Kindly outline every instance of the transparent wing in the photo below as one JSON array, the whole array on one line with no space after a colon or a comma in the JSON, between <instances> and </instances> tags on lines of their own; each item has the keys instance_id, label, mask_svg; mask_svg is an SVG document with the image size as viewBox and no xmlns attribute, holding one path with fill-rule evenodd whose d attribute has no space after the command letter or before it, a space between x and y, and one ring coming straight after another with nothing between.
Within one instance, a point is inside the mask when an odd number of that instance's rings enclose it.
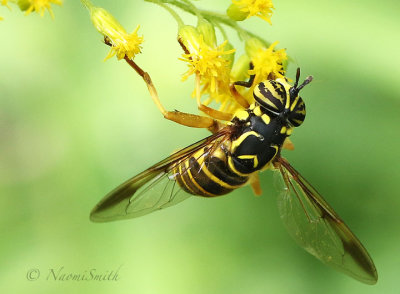
<instances>
[{"instance_id":1,"label":"transparent wing","mask_svg":"<svg viewBox=\"0 0 400 294\"><path fill-rule=\"evenodd\" d=\"M134 177L125 182L105 196L91 211L90 218L93 222L106 222L134 218L174 205L188 198L190 195L182 191L175 180L175 175L171 173L175 166L188 158L200 149L207 147L210 152L226 140L226 136L230 134L230 129L227 127L218 132L183 149L175 153Z\"/></svg>"},{"instance_id":2,"label":"transparent wing","mask_svg":"<svg viewBox=\"0 0 400 294\"><path fill-rule=\"evenodd\" d=\"M286 159L279 157L274 163L281 173L283 182L283 190L278 197L278 205L281 217L290 234L297 242L302 247L324 263L362 282L369 284L375 284L378 278L376 269L372 260L368 253L361 243L331 207L313 187L292 167Z\"/></svg>"}]
</instances>

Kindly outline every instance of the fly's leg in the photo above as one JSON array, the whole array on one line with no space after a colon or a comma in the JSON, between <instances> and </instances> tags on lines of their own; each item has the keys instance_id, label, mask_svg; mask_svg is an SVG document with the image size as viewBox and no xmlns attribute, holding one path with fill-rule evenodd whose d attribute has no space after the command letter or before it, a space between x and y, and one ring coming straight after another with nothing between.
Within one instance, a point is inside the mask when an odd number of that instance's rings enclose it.
<instances>
[{"instance_id":1,"label":"fly's leg","mask_svg":"<svg viewBox=\"0 0 400 294\"><path fill-rule=\"evenodd\" d=\"M283 149L292 150L294 150L294 145L292 141L287 137L284 142L282 146Z\"/></svg>"},{"instance_id":2,"label":"fly's leg","mask_svg":"<svg viewBox=\"0 0 400 294\"><path fill-rule=\"evenodd\" d=\"M237 81L230 85L230 89L232 96L236 101L236 102L244 108L246 109L250 106L248 102L237 90L235 86L242 86L248 88L249 88L253 85L255 77L255 75L251 75L248 81ZM251 62L250 65L250 70L254 68L254 66Z\"/></svg>"},{"instance_id":3,"label":"fly's leg","mask_svg":"<svg viewBox=\"0 0 400 294\"><path fill-rule=\"evenodd\" d=\"M142 77L145 82L152 99L155 104L160 111L166 119L170 120L185 126L197 128L207 128L211 130L217 129L218 121L210 117L201 116L182 112L176 110L174 111L167 111L162 105L160 100L156 89L153 83L149 74L141 69L134 61L125 56L125 61Z\"/></svg>"},{"instance_id":4,"label":"fly's leg","mask_svg":"<svg viewBox=\"0 0 400 294\"><path fill-rule=\"evenodd\" d=\"M250 176L249 183L252 189L255 196L261 196L262 192L262 191L259 178L259 173L257 172Z\"/></svg>"},{"instance_id":5,"label":"fly's leg","mask_svg":"<svg viewBox=\"0 0 400 294\"><path fill-rule=\"evenodd\" d=\"M195 87L196 99L198 107L198 109L206 114L211 117L218 120L229 121L232 119L233 115L232 113L224 112L211 108L205 105L201 102L200 79L200 75L196 73Z\"/></svg>"}]
</instances>

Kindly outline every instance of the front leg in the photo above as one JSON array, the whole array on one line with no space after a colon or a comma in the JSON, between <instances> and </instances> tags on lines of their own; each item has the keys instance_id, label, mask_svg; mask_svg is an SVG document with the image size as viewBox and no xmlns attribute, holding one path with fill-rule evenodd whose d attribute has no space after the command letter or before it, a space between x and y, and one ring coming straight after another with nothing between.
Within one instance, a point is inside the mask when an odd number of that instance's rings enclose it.
<instances>
[{"instance_id":1,"label":"front leg","mask_svg":"<svg viewBox=\"0 0 400 294\"><path fill-rule=\"evenodd\" d=\"M215 129L218 124L216 120L209 117L202 116L181 112L176 110L174 111L167 111L162 105L160 100L156 89L153 83L149 74L141 69L134 61L125 56L125 60L144 80L149 91L150 95L157 107L166 119L170 120L185 126L197 128L207 128L211 130Z\"/></svg>"},{"instance_id":2,"label":"front leg","mask_svg":"<svg viewBox=\"0 0 400 294\"><path fill-rule=\"evenodd\" d=\"M230 90L233 97L239 105L246 109L249 108L250 104L248 102L237 90L235 86L242 86L248 88L250 88L253 84L255 79L255 75L251 75L249 79L249 81L237 81L230 85ZM249 70L250 68L250 70L254 68L254 66L252 62L250 62Z\"/></svg>"}]
</instances>

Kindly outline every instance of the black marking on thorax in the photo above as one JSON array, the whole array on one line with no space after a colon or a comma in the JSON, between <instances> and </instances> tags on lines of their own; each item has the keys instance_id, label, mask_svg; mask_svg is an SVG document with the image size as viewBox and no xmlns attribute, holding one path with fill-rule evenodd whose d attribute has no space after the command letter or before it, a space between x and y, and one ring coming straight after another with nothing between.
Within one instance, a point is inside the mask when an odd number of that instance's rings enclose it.
<instances>
[{"instance_id":1,"label":"black marking on thorax","mask_svg":"<svg viewBox=\"0 0 400 294\"><path fill-rule=\"evenodd\" d=\"M244 174L249 174L261 169L273 159L280 149L286 137L287 137L286 132L282 133L281 131L284 126L280 119L277 117L270 117L269 123L266 123L262 118L263 113L262 112L257 115L252 111L248 109L249 115L246 121L239 122L244 125L242 133L232 143L231 155L233 163L232 169L233 167L238 172Z\"/></svg>"}]
</instances>

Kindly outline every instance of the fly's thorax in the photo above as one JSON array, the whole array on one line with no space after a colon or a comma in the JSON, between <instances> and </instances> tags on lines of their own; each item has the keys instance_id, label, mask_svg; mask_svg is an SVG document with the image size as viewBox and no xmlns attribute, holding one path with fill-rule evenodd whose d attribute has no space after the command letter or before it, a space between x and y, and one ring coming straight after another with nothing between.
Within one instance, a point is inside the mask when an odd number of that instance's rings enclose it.
<instances>
[{"instance_id":1,"label":"fly's thorax","mask_svg":"<svg viewBox=\"0 0 400 294\"><path fill-rule=\"evenodd\" d=\"M237 111L234 116L230 124L235 126L238 131L236 132L232 139L232 147L231 151L235 151L235 146L242 143L244 137L248 136L247 132L253 132L252 134L258 133L260 140L264 144L274 144L281 146L285 138L291 135L294 128L291 124L288 123L279 116L272 114L265 110L262 106L255 102L247 109Z\"/></svg>"},{"instance_id":2,"label":"fly's thorax","mask_svg":"<svg viewBox=\"0 0 400 294\"><path fill-rule=\"evenodd\" d=\"M256 104L252 104L248 109L239 111L235 115L232 121L240 131L231 139L230 154L228 161L229 167L236 173L242 175L248 175L256 171L264 169L275 157L278 153L285 139L291 132L291 128L284 125L279 117L270 115L265 112L263 108Z\"/></svg>"}]
</instances>

